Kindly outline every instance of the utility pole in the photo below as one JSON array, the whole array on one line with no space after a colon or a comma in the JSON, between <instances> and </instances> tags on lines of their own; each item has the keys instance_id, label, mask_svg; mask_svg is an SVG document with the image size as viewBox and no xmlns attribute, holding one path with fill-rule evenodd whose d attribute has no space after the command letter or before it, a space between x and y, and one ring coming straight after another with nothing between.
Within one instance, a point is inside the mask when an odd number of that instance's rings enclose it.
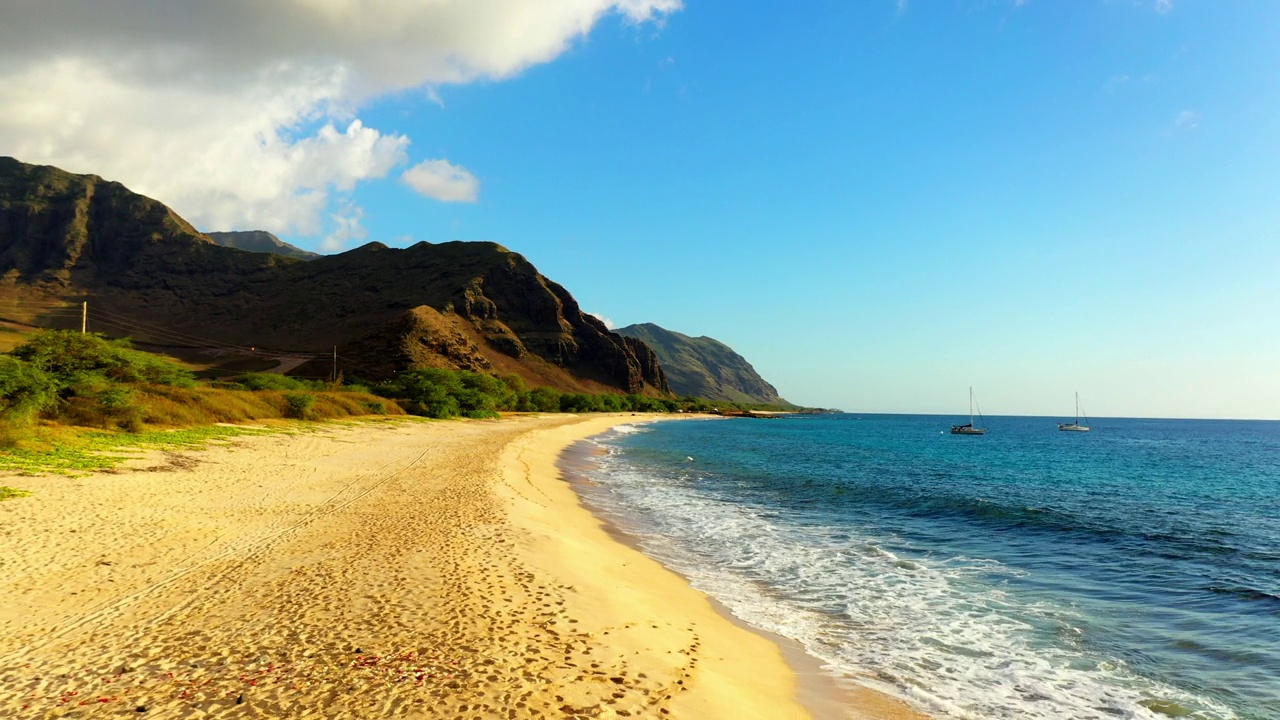
<instances>
[{"instance_id":1,"label":"utility pole","mask_svg":"<svg viewBox=\"0 0 1280 720\"><path fill-rule=\"evenodd\" d=\"M81 333L85 335L87 328L87 301L83 301L82 306L82 314Z\"/></svg>"},{"instance_id":2,"label":"utility pole","mask_svg":"<svg viewBox=\"0 0 1280 720\"><path fill-rule=\"evenodd\" d=\"M337 373L337 349L335 345L333 351L333 368L331 377L331 381L336 381Z\"/></svg>"}]
</instances>

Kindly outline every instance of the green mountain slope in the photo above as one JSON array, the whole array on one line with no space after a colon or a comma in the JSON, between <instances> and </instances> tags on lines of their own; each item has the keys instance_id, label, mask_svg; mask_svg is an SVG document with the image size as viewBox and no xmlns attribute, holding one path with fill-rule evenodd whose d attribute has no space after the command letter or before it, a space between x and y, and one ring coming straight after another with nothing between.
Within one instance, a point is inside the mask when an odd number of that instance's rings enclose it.
<instances>
[{"instance_id":1,"label":"green mountain slope","mask_svg":"<svg viewBox=\"0 0 1280 720\"><path fill-rule=\"evenodd\" d=\"M617 334L642 341L653 349L657 355L672 390L681 396L696 396L712 400L772 404L790 404L779 396L777 390L760 376L748 361L725 344L709 337L692 337L649 323L628 326L614 330Z\"/></svg>"}]
</instances>

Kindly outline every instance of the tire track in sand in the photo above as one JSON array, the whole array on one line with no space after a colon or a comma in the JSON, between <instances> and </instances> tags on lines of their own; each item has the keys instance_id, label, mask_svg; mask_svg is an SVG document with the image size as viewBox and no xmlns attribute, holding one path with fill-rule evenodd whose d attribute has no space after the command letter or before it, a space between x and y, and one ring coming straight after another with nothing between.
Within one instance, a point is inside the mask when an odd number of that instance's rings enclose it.
<instances>
[{"instance_id":1,"label":"tire track in sand","mask_svg":"<svg viewBox=\"0 0 1280 720\"><path fill-rule=\"evenodd\" d=\"M43 639L0 657L0 666L17 662L22 656L42 650L88 624L100 622L122 614L139 601L215 563L240 553L245 554L240 563L251 560L272 548L282 540L320 519L344 509L419 463L435 446L431 446L421 451L406 465L382 477L340 503L333 502L360 483L403 460L399 457L355 478L323 501L302 518L282 529L273 529L265 535L237 541L213 555L193 563L160 580L128 594L103 604L47 633ZM154 622L160 622L184 610L200 598L193 594L183 601L154 617ZM239 563L211 576L209 586L215 588L222 587L226 579L239 568ZM217 543L220 537L206 546L205 551Z\"/></svg>"}]
</instances>

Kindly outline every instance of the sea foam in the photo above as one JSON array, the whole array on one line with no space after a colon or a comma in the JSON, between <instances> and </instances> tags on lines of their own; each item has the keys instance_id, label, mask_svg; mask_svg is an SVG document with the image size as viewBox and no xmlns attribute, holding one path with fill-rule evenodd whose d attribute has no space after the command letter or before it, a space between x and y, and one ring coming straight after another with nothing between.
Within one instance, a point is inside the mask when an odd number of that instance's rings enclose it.
<instances>
[{"instance_id":1,"label":"sea foam","mask_svg":"<svg viewBox=\"0 0 1280 720\"><path fill-rule=\"evenodd\" d=\"M903 697L939 716L971 719L1012 718L1166 718L1150 708L1183 708L1207 720L1232 720L1237 714L1221 704L1132 672L1124 660L1089 651L1083 641L1096 628L1072 608L1013 596L1001 586L1024 572L990 559L902 552L913 549L900 537L876 535L848 525L833 526L762 504L701 491L706 475L689 468L639 469L607 438L601 443L610 450L590 474L597 486L585 489L588 502L638 541L642 549L690 579L694 586L721 601L732 613L753 626L794 639L838 677Z\"/></svg>"}]
</instances>

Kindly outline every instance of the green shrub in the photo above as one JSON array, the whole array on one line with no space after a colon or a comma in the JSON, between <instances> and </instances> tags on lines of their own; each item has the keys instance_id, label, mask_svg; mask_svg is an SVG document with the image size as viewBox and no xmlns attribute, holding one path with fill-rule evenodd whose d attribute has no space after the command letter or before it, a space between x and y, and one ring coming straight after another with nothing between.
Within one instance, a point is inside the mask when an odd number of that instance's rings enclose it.
<instances>
[{"instance_id":1,"label":"green shrub","mask_svg":"<svg viewBox=\"0 0 1280 720\"><path fill-rule=\"evenodd\" d=\"M323 390L323 383L296 378L277 373L264 373L252 372L238 376L232 380L243 388L254 391L265 390L287 391L312 390Z\"/></svg>"},{"instance_id":2,"label":"green shrub","mask_svg":"<svg viewBox=\"0 0 1280 720\"><path fill-rule=\"evenodd\" d=\"M45 330L34 334L11 352L12 356L32 364L49 374L65 389L87 378L100 377L113 382L144 383L190 387L195 383L192 373L173 362L162 357L133 349L127 340L111 340L96 334L54 330Z\"/></svg>"},{"instance_id":3,"label":"green shrub","mask_svg":"<svg viewBox=\"0 0 1280 720\"><path fill-rule=\"evenodd\" d=\"M563 394L560 399L560 408L561 412L579 413L600 412L604 411L604 405L601 396L583 393Z\"/></svg>"},{"instance_id":4,"label":"green shrub","mask_svg":"<svg viewBox=\"0 0 1280 720\"><path fill-rule=\"evenodd\" d=\"M409 413L435 418L461 417L490 418L503 411L540 412L572 412L577 413L634 411L653 412L673 412L681 406L676 400L651 398L634 394L625 396L617 394L562 393L552 388L540 387L528 390L519 376L511 375L496 377L470 371L430 368L402 372L393 380L374 386L373 391L381 396L397 399Z\"/></svg>"},{"instance_id":5,"label":"green shrub","mask_svg":"<svg viewBox=\"0 0 1280 720\"><path fill-rule=\"evenodd\" d=\"M285 393L283 396L286 406L285 417L301 419L311 419L312 415L311 411L316 402L316 396L305 393Z\"/></svg>"},{"instance_id":6,"label":"green shrub","mask_svg":"<svg viewBox=\"0 0 1280 720\"><path fill-rule=\"evenodd\" d=\"M470 371L458 371L459 379L464 389L459 396L459 402L465 412L479 411L490 413L500 410L514 410L518 400L518 393L507 380Z\"/></svg>"},{"instance_id":7,"label":"green shrub","mask_svg":"<svg viewBox=\"0 0 1280 720\"><path fill-rule=\"evenodd\" d=\"M463 413L458 397L465 389L457 372L440 369L428 368L401 373L395 380L383 389L398 397L407 400L405 409L412 414L441 419L455 417Z\"/></svg>"},{"instance_id":8,"label":"green shrub","mask_svg":"<svg viewBox=\"0 0 1280 720\"><path fill-rule=\"evenodd\" d=\"M634 412L661 412L668 411L667 406L660 400L636 394L630 394L625 397L625 409Z\"/></svg>"},{"instance_id":9,"label":"green shrub","mask_svg":"<svg viewBox=\"0 0 1280 720\"><path fill-rule=\"evenodd\" d=\"M36 365L8 355L0 355L0 422L16 423L29 421L39 413L55 406L58 400L59 385L54 377Z\"/></svg>"},{"instance_id":10,"label":"green shrub","mask_svg":"<svg viewBox=\"0 0 1280 720\"><path fill-rule=\"evenodd\" d=\"M561 399L561 393L553 388L545 387L539 387L530 391L527 396L528 406L528 410L532 411L552 413L560 411Z\"/></svg>"}]
</instances>

